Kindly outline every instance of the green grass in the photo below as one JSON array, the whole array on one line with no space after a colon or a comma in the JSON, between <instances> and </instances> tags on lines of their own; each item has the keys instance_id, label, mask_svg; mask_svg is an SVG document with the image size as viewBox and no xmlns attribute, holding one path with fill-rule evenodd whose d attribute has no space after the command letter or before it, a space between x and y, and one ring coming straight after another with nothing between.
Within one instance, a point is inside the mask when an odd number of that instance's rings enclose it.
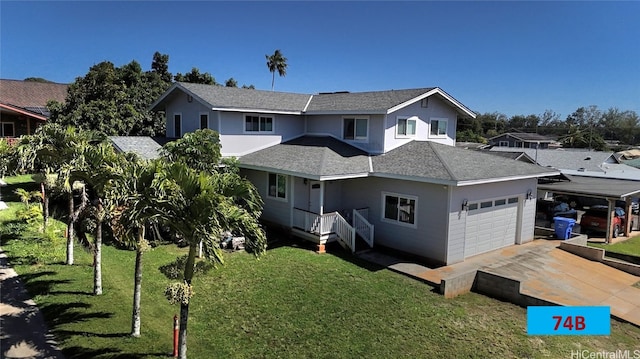
<instances>
[{"instance_id":1,"label":"green grass","mask_svg":"<svg viewBox=\"0 0 640 359\"><path fill-rule=\"evenodd\" d=\"M611 320L611 336L532 337L526 336L526 309L473 293L450 299L435 293L430 286L368 263L360 261L341 251L319 255L304 247L281 240L260 261L245 252L227 253L225 265L195 278L193 282L195 293L190 306L188 352L189 358L352 358L357 357L390 358L410 357L421 358L547 358L570 357L571 351L579 349L595 351L639 348L640 328ZM161 246L145 254L142 305L142 338L129 338L133 285L134 253L105 245L103 253L104 296L92 296L92 259L88 253L76 249L76 265L69 266L56 262L41 264L19 264L15 267L40 308L68 358L162 358L171 352L172 339L172 317L180 308L169 305L162 292L169 281L158 269L186 252L173 246ZM6 240L3 236L2 245L10 257L21 257L23 248L17 238Z\"/></svg>"},{"instance_id":2,"label":"green grass","mask_svg":"<svg viewBox=\"0 0 640 359\"><path fill-rule=\"evenodd\" d=\"M589 243L589 247L590 246L596 247L604 249L608 252L619 253L619 254L630 255L640 257L640 236L636 236L618 243L612 244L593 243Z\"/></svg>"}]
</instances>

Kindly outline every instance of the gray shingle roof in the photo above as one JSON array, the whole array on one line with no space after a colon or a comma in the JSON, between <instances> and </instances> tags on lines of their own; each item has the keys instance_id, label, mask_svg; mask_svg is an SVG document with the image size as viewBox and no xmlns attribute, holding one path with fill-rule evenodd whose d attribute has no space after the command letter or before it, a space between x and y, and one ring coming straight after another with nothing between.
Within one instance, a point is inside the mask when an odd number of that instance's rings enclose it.
<instances>
[{"instance_id":1,"label":"gray shingle roof","mask_svg":"<svg viewBox=\"0 0 640 359\"><path fill-rule=\"evenodd\" d=\"M430 91L434 91L432 94L441 98L453 106L460 113L464 116L475 116L470 110L437 87L386 91L325 93L315 95L255 90L208 85L177 82L151 106L151 110L162 110L165 102L169 95L177 90L186 92L205 105L214 109L222 109L259 112L264 111L301 114L348 113L358 113L362 114L377 113L385 113L394 107L418 98Z\"/></svg>"},{"instance_id":2,"label":"gray shingle roof","mask_svg":"<svg viewBox=\"0 0 640 359\"><path fill-rule=\"evenodd\" d=\"M118 152L132 152L137 154L144 159L154 159L159 157L159 151L163 143L151 137L143 136L110 136L109 138Z\"/></svg>"},{"instance_id":3,"label":"gray shingle roof","mask_svg":"<svg viewBox=\"0 0 640 359\"><path fill-rule=\"evenodd\" d=\"M295 112L302 112L307 104L311 95L258 90L217 86L179 82L177 85L187 90L207 103L213 108L226 109L250 109L270 111Z\"/></svg>"},{"instance_id":4,"label":"gray shingle roof","mask_svg":"<svg viewBox=\"0 0 640 359\"><path fill-rule=\"evenodd\" d=\"M455 183L467 181L489 180L498 178L535 177L556 172L547 168L486 153L425 141L413 141L385 154L371 157L373 172L370 170L368 154L332 137L303 136L299 138L255 152L240 158L241 167L285 172L313 178L328 177L342 177L367 175L409 178L414 180Z\"/></svg>"},{"instance_id":5,"label":"gray shingle roof","mask_svg":"<svg viewBox=\"0 0 640 359\"><path fill-rule=\"evenodd\" d=\"M564 192L581 194L586 195L592 195L605 196L611 198L621 198L624 196L640 194L640 182L636 181L602 178L564 175L570 181L553 181L537 185L539 189L555 192Z\"/></svg>"},{"instance_id":6,"label":"gray shingle roof","mask_svg":"<svg viewBox=\"0 0 640 359\"><path fill-rule=\"evenodd\" d=\"M335 176L343 176L365 174L369 172L369 163L367 153L341 141L331 137L304 136L240 157L241 167L248 167L270 169L303 175L316 178Z\"/></svg>"},{"instance_id":7,"label":"gray shingle roof","mask_svg":"<svg viewBox=\"0 0 640 359\"><path fill-rule=\"evenodd\" d=\"M536 160L540 166L550 167L561 170L578 170L582 168L586 171L592 171L603 172L602 166L604 162L611 163L616 162L612 152L606 152L582 150L573 150L539 149L535 149L499 147L493 147L490 151L503 152L512 152L525 153L530 157Z\"/></svg>"},{"instance_id":8,"label":"gray shingle roof","mask_svg":"<svg viewBox=\"0 0 640 359\"><path fill-rule=\"evenodd\" d=\"M405 145L381 155L373 157L373 165L374 173L429 179L441 181L451 181L455 182L474 181L525 176L530 177L549 174L556 171L536 165L501 157L478 151L464 149L428 141L413 141Z\"/></svg>"},{"instance_id":9,"label":"gray shingle roof","mask_svg":"<svg viewBox=\"0 0 640 359\"><path fill-rule=\"evenodd\" d=\"M434 89L435 88L421 88L415 89L381 91L367 92L318 94L313 97L307 109L307 113L320 112L352 112L356 111L369 112L384 112L393 107L413 99Z\"/></svg>"},{"instance_id":10,"label":"gray shingle roof","mask_svg":"<svg viewBox=\"0 0 640 359\"><path fill-rule=\"evenodd\" d=\"M500 135L491 138L488 140L493 140L505 136L509 136L520 140L526 142L542 142L551 143L556 141L549 137L535 133L513 132L508 133L504 133Z\"/></svg>"}]
</instances>

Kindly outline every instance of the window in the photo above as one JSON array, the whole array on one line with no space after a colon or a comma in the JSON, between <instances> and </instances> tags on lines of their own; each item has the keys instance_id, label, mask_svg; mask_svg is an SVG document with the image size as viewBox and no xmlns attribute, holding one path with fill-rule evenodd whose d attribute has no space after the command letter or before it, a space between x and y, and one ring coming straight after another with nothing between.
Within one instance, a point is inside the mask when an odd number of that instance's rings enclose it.
<instances>
[{"instance_id":1,"label":"window","mask_svg":"<svg viewBox=\"0 0 640 359\"><path fill-rule=\"evenodd\" d=\"M287 177L281 174L269 173L268 176L268 196L275 198L286 199L286 183Z\"/></svg>"},{"instance_id":2,"label":"window","mask_svg":"<svg viewBox=\"0 0 640 359\"><path fill-rule=\"evenodd\" d=\"M208 123L209 115L205 113L201 113L200 116L200 129L204 129L208 128Z\"/></svg>"},{"instance_id":3,"label":"window","mask_svg":"<svg viewBox=\"0 0 640 359\"><path fill-rule=\"evenodd\" d=\"M178 138L181 137L181 114L174 114L174 137Z\"/></svg>"},{"instance_id":4,"label":"window","mask_svg":"<svg viewBox=\"0 0 640 359\"><path fill-rule=\"evenodd\" d=\"M480 204L480 208L488 208L493 206L493 202L492 201L489 201L485 202L481 202Z\"/></svg>"},{"instance_id":5,"label":"window","mask_svg":"<svg viewBox=\"0 0 640 359\"><path fill-rule=\"evenodd\" d=\"M509 204L518 203L518 198L516 197L511 197L513 198L509 198L508 201Z\"/></svg>"},{"instance_id":6,"label":"window","mask_svg":"<svg viewBox=\"0 0 640 359\"><path fill-rule=\"evenodd\" d=\"M245 117L245 132L273 132L273 117L269 116L247 115Z\"/></svg>"},{"instance_id":7,"label":"window","mask_svg":"<svg viewBox=\"0 0 640 359\"><path fill-rule=\"evenodd\" d=\"M415 226L416 222L416 212L417 198L415 197L399 195L388 193L383 193L384 209L384 220L407 224Z\"/></svg>"},{"instance_id":8,"label":"window","mask_svg":"<svg viewBox=\"0 0 640 359\"><path fill-rule=\"evenodd\" d=\"M4 137L15 137L15 135L14 124L10 122L5 122L1 124L1 131L0 135Z\"/></svg>"},{"instance_id":9,"label":"window","mask_svg":"<svg viewBox=\"0 0 640 359\"><path fill-rule=\"evenodd\" d=\"M470 212L472 210L477 210L478 208L478 203L471 203L473 204L469 204L469 208Z\"/></svg>"},{"instance_id":10,"label":"window","mask_svg":"<svg viewBox=\"0 0 640 359\"><path fill-rule=\"evenodd\" d=\"M498 200L495 200L495 206L501 206L506 204L506 199L502 199Z\"/></svg>"},{"instance_id":11,"label":"window","mask_svg":"<svg viewBox=\"0 0 640 359\"><path fill-rule=\"evenodd\" d=\"M416 121L415 117L411 117L413 118L398 118L397 123L397 135L400 136L411 136L415 135L416 131Z\"/></svg>"},{"instance_id":12,"label":"window","mask_svg":"<svg viewBox=\"0 0 640 359\"><path fill-rule=\"evenodd\" d=\"M366 140L368 136L368 118L344 118L343 125L343 138L353 140Z\"/></svg>"},{"instance_id":13,"label":"window","mask_svg":"<svg viewBox=\"0 0 640 359\"><path fill-rule=\"evenodd\" d=\"M430 132L431 136L439 137L443 137L447 135L447 119L431 119L431 127Z\"/></svg>"},{"instance_id":14,"label":"window","mask_svg":"<svg viewBox=\"0 0 640 359\"><path fill-rule=\"evenodd\" d=\"M499 141L499 147L509 147L509 142L507 141Z\"/></svg>"}]
</instances>

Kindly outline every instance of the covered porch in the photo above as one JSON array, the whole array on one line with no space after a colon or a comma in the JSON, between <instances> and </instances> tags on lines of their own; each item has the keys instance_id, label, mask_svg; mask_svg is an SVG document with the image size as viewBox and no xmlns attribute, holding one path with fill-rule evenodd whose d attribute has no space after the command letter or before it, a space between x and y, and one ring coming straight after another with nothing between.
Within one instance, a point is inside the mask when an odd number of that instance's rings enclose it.
<instances>
[{"instance_id":1,"label":"covered porch","mask_svg":"<svg viewBox=\"0 0 640 359\"><path fill-rule=\"evenodd\" d=\"M369 208L350 208L344 205L350 201L343 201L345 195L342 191L342 181L337 180L331 181L321 181L298 177L291 177L292 188L291 211L291 230L293 234L301 238L312 241L318 244L318 252L324 252L325 244L336 240L344 247L354 252L356 251L356 242L358 238L365 242L369 247L373 247L374 237L374 227L369 221Z\"/></svg>"}]
</instances>

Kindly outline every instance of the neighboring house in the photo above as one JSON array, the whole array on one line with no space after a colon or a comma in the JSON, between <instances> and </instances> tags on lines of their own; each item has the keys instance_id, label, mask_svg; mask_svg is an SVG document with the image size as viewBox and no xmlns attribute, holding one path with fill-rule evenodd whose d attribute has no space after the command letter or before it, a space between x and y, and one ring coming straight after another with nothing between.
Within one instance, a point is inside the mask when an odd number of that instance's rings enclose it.
<instances>
[{"instance_id":1,"label":"neighboring house","mask_svg":"<svg viewBox=\"0 0 640 359\"><path fill-rule=\"evenodd\" d=\"M621 163L616 158L615 154L611 152L592 151L580 149L548 149L544 150L528 149L517 149L501 147L492 147L489 152L520 154L524 153L540 166L552 168L560 171L564 174L578 176L585 176L617 179L640 180L640 169Z\"/></svg>"},{"instance_id":2,"label":"neighboring house","mask_svg":"<svg viewBox=\"0 0 640 359\"><path fill-rule=\"evenodd\" d=\"M436 263L447 264L459 262L470 256L533 239L535 216L535 196L538 177L556 175L557 171L519 161L454 147L457 118L475 116L471 110L438 87L430 88L354 93L295 94L182 83L176 83L152 105L152 110L166 113L168 137L177 137L200 128L209 128L220 132L223 156L238 156L242 173L254 184L264 200L262 220L291 230L293 234L314 241L322 252L327 241L336 240L354 249L365 244L393 248Z\"/></svg>"},{"instance_id":3,"label":"neighboring house","mask_svg":"<svg viewBox=\"0 0 640 359\"><path fill-rule=\"evenodd\" d=\"M50 100L55 100L59 102L64 102L66 96L68 85L55 83L48 83L14 80L0 79L0 137L11 139L24 135L32 134L35 129L49 118L49 112L46 106Z\"/></svg>"},{"instance_id":4,"label":"neighboring house","mask_svg":"<svg viewBox=\"0 0 640 359\"><path fill-rule=\"evenodd\" d=\"M140 156L141 158L146 160L153 159L160 157L160 150L167 141L167 138L159 138L144 136L110 136L109 138L113 146L117 152L133 152Z\"/></svg>"},{"instance_id":5,"label":"neighboring house","mask_svg":"<svg viewBox=\"0 0 640 359\"><path fill-rule=\"evenodd\" d=\"M489 145L501 147L532 148L545 149L555 142L555 140L539 134L533 133L509 132L488 139Z\"/></svg>"}]
</instances>

